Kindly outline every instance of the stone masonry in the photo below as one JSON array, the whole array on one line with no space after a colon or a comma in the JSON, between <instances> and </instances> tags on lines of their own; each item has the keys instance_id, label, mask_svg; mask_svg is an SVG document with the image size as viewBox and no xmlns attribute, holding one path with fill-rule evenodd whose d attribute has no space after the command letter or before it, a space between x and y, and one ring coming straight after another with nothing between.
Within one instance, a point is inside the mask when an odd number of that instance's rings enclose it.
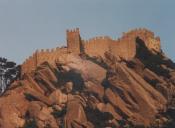
<instances>
[{"instance_id":1,"label":"stone masonry","mask_svg":"<svg viewBox=\"0 0 175 128\"><path fill-rule=\"evenodd\" d=\"M159 52L161 50L160 43L160 39L159 37L155 37L154 33L146 29L138 29L132 30L126 33L125 34L124 32L122 37L116 40L112 39L111 38L106 36L102 37L96 37L89 40L84 41L86 40L81 39L80 32L78 28L77 28L73 30L67 30L66 35L67 33L67 47L58 48L54 49L38 50L23 63L21 67L22 69L22 75L26 73L29 73L36 69L36 67L45 61L49 61L50 63L54 65L55 61L56 61L58 56L65 53L66 54L75 54L80 55L78 54L84 53L91 57L97 57L99 56L104 57L104 52L109 51L114 55L116 55L126 60L129 60L133 58L136 54L136 38L139 37L144 42L148 49Z\"/></svg>"}]
</instances>

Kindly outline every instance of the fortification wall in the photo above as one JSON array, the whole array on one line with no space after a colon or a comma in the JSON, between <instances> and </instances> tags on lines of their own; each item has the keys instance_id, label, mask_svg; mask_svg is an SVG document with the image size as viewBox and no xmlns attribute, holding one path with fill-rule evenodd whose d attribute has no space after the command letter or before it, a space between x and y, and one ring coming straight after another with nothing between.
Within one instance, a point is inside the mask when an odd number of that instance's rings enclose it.
<instances>
[{"instance_id":1,"label":"fortification wall","mask_svg":"<svg viewBox=\"0 0 175 128\"><path fill-rule=\"evenodd\" d=\"M78 54L81 52L85 52L87 54L92 57L96 56L97 57L99 56L104 57L104 52L108 51L112 52L113 55L119 56L127 60L132 59L136 54L136 38L138 37L143 40L143 41L148 48L149 49L154 49L154 51L160 51L160 38L154 36L154 33L146 29L138 29L132 30L126 33L125 34L124 32L122 37L116 40L114 40L109 37L98 37L91 39L87 41L81 40L80 34L79 33L79 29L73 29L75 30L67 31L67 44L68 48L63 48L49 49L38 51L37 51L25 61L22 65L22 74L26 73L30 73L31 71L36 69L36 67L45 61L47 61L53 65L55 64L55 61L60 54L67 53L74 53ZM85 47L83 49L85 51L83 51L81 46Z\"/></svg>"},{"instance_id":2,"label":"fortification wall","mask_svg":"<svg viewBox=\"0 0 175 128\"><path fill-rule=\"evenodd\" d=\"M93 38L87 41L83 41L84 48L84 52L90 56L104 56L104 53L109 50L110 43L113 42L111 41L113 40L108 37L95 37L97 38Z\"/></svg>"},{"instance_id":3,"label":"fortification wall","mask_svg":"<svg viewBox=\"0 0 175 128\"><path fill-rule=\"evenodd\" d=\"M68 53L67 52L67 48L58 48L58 47L55 49L49 49L43 50L45 49L39 50L41 51L38 50L31 56L27 59L25 60L21 67L22 69L22 74L21 72L22 76L24 73L29 73L34 70L36 69L36 67L46 61L48 61L50 64L55 65L55 61L60 54Z\"/></svg>"},{"instance_id":4,"label":"fortification wall","mask_svg":"<svg viewBox=\"0 0 175 128\"><path fill-rule=\"evenodd\" d=\"M67 30L66 34L67 36L67 42L68 52L76 54L80 54L81 48L80 50L81 44L81 39L80 35L79 28L78 28L71 30Z\"/></svg>"},{"instance_id":5,"label":"fortification wall","mask_svg":"<svg viewBox=\"0 0 175 128\"><path fill-rule=\"evenodd\" d=\"M113 55L119 56L124 59L126 60L130 60L131 59L135 56L136 52L136 42L134 40L129 38L124 38L126 39L118 40L114 40L110 46L111 52Z\"/></svg>"},{"instance_id":6,"label":"fortification wall","mask_svg":"<svg viewBox=\"0 0 175 128\"><path fill-rule=\"evenodd\" d=\"M128 59L130 59L134 57L136 53L136 49L135 40L134 42L133 38L128 38L124 37L120 39L116 40L114 40L108 37L97 37L99 38L95 38L82 42L84 43L84 47L85 53L92 57L95 56L99 56L104 57L104 53L107 51L109 51L113 53L113 54L121 57L127 60Z\"/></svg>"},{"instance_id":7,"label":"fortification wall","mask_svg":"<svg viewBox=\"0 0 175 128\"><path fill-rule=\"evenodd\" d=\"M123 33L122 37L116 40L114 40L108 37L98 37L91 39L87 41L83 41L84 49L85 53L92 57L95 56L99 56L104 57L104 53L107 51L109 51L113 53L115 55L117 55L124 59L128 60L133 58L136 54L136 38L138 37L143 40L146 46L150 49L156 49L156 51L159 51L160 49L160 40L158 37L154 37L154 33L148 30L143 28L144 29L135 29L130 31L126 33Z\"/></svg>"}]
</instances>

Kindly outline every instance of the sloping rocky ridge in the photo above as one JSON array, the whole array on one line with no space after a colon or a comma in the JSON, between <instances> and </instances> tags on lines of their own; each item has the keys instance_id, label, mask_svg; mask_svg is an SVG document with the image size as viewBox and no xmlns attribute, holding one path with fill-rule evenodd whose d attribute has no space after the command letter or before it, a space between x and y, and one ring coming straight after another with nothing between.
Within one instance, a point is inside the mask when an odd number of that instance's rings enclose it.
<instances>
[{"instance_id":1,"label":"sloping rocky ridge","mask_svg":"<svg viewBox=\"0 0 175 128\"><path fill-rule=\"evenodd\" d=\"M144 45L143 41L139 39L137 41L137 53L136 57L129 61L124 60L118 56L114 56L109 52L105 52L105 58L91 58L86 55L62 54L56 61L56 66L50 65L49 62L45 62L39 66L38 66L36 70L30 74L25 74L22 79L14 82L8 89L0 99L0 127L5 128L102 128L109 127L113 128L124 127L167 127L173 127L173 118L169 123L169 119L165 112L174 107L173 99L174 97L174 86L175 82L174 67L175 69L174 63L170 60L162 53L151 53Z\"/></svg>"}]
</instances>

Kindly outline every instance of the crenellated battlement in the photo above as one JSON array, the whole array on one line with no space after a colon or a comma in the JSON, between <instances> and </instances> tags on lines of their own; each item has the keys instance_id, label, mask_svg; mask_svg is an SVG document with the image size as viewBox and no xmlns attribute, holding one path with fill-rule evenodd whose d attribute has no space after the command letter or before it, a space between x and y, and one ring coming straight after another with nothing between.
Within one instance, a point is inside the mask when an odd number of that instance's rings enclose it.
<instances>
[{"instance_id":1,"label":"crenellated battlement","mask_svg":"<svg viewBox=\"0 0 175 128\"><path fill-rule=\"evenodd\" d=\"M55 60L57 60L58 56L62 54L68 54L70 53L79 55L80 53L84 53L92 57L97 56L98 56L104 57L104 53L109 50L114 55L120 56L122 58L128 60L133 58L136 54L136 38L138 37L143 40L143 41L148 48L148 49L156 51L160 51L160 39L159 37L155 37L154 33L144 28L134 29L129 31L125 33L123 33L122 37L117 39L113 39L108 36L100 36L92 38L88 40L82 40L80 36L80 33L79 28L75 28L77 29L68 30L66 31L67 39L67 47L58 47L51 49L46 49L36 50L33 54L33 55L26 59L22 65L22 75L25 73L29 73L34 70L36 69L36 67L45 61L47 61L54 65L55 65Z\"/></svg>"},{"instance_id":2,"label":"crenellated battlement","mask_svg":"<svg viewBox=\"0 0 175 128\"><path fill-rule=\"evenodd\" d=\"M33 56L29 56L23 63L21 67L22 69L22 74L21 72L22 76L24 73L29 73L34 70L36 69L36 67L45 61L49 61L50 63L54 65L55 63L55 61L60 54L64 54L67 53L67 48L65 48L61 47L63 48L56 47L58 48L49 49L45 49L37 50L31 55Z\"/></svg>"},{"instance_id":3,"label":"crenellated battlement","mask_svg":"<svg viewBox=\"0 0 175 128\"><path fill-rule=\"evenodd\" d=\"M66 34L67 36L67 43L68 51L69 53L80 54L81 50L80 48L81 46L81 40L79 28L75 28L77 29L67 30Z\"/></svg>"},{"instance_id":4,"label":"crenellated battlement","mask_svg":"<svg viewBox=\"0 0 175 128\"><path fill-rule=\"evenodd\" d=\"M151 31L145 28L136 28L138 29L133 29L125 33L127 35L140 34L144 34L154 36L154 33Z\"/></svg>"},{"instance_id":5,"label":"crenellated battlement","mask_svg":"<svg viewBox=\"0 0 175 128\"><path fill-rule=\"evenodd\" d=\"M75 28L75 29L66 30L66 33L80 33L80 32L79 28Z\"/></svg>"},{"instance_id":6,"label":"crenellated battlement","mask_svg":"<svg viewBox=\"0 0 175 128\"><path fill-rule=\"evenodd\" d=\"M124 40L138 37L145 38L143 39L150 38L154 38L154 33L151 31L145 28L139 28L137 29L133 29L127 32L123 32L123 33L122 37L117 40L117 41L121 42L119 41Z\"/></svg>"},{"instance_id":7,"label":"crenellated battlement","mask_svg":"<svg viewBox=\"0 0 175 128\"><path fill-rule=\"evenodd\" d=\"M84 43L90 43L95 41L104 40L111 40L113 39L108 36L99 36L97 37L91 38L88 40L83 40Z\"/></svg>"}]
</instances>

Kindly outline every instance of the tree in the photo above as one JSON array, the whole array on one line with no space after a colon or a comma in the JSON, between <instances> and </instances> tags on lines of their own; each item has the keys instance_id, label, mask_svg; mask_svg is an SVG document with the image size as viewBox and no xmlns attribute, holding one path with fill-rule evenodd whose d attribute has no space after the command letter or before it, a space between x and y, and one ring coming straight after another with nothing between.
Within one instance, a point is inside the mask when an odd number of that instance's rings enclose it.
<instances>
[{"instance_id":1,"label":"tree","mask_svg":"<svg viewBox=\"0 0 175 128\"><path fill-rule=\"evenodd\" d=\"M4 58L0 58L0 94L2 94L11 83L19 77L20 70L20 66L17 66L16 63L12 62L13 61L8 61L8 60Z\"/></svg>"}]
</instances>

